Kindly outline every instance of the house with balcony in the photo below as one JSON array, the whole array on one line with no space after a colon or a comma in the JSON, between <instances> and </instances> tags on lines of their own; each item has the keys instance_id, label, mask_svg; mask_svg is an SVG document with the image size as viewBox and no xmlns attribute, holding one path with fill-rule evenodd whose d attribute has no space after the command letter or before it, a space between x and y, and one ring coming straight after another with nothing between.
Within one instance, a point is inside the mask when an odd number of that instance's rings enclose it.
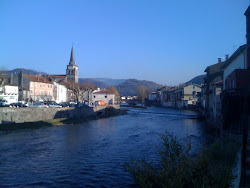
<instances>
[{"instance_id":1,"label":"house with balcony","mask_svg":"<svg viewBox=\"0 0 250 188\"><path fill-rule=\"evenodd\" d=\"M221 68L223 71L223 81L224 85L223 88L224 90L237 89L250 88L250 69L249 71L250 66L247 62L247 44L240 46L230 57Z\"/></svg>"},{"instance_id":2,"label":"house with balcony","mask_svg":"<svg viewBox=\"0 0 250 188\"><path fill-rule=\"evenodd\" d=\"M226 55L225 56L226 61L222 61L221 58L218 58L218 62L215 64L209 66L205 68L206 75L204 79L204 84L202 94L202 101L205 101L204 105L202 102L202 106L204 107L204 115L209 119L212 121L214 121L217 119L216 114L218 113L215 113L218 106L219 104L218 101L219 98L220 100L220 94L222 90L223 89L218 87L222 87L221 83L223 83L220 81L223 81L223 72L222 67L228 59L229 57L230 56ZM214 104L218 104L217 106Z\"/></svg>"},{"instance_id":3,"label":"house with balcony","mask_svg":"<svg viewBox=\"0 0 250 188\"><path fill-rule=\"evenodd\" d=\"M198 98L197 94L201 92L201 86L200 86L196 84L189 84L191 85L184 86L174 91L175 97L175 107L180 108L187 108L193 106L195 106L198 100Z\"/></svg>"}]
</instances>

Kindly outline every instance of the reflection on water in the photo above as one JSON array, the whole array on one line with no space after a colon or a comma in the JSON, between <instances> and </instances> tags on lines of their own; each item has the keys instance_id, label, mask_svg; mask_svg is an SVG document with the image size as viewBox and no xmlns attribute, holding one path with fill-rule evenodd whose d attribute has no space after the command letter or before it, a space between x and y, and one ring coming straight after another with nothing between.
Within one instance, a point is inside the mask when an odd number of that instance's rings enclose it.
<instances>
[{"instance_id":1,"label":"reflection on water","mask_svg":"<svg viewBox=\"0 0 250 188\"><path fill-rule=\"evenodd\" d=\"M61 186L66 187L128 187L135 186L132 178L125 170L123 165L131 159L140 159L144 157L149 160L158 160L156 149L161 143L157 133L162 133L166 130L170 131L182 141L184 141L188 138L192 139L193 152L196 152L202 142L202 134L201 123L193 119L196 115L190 111L184 111L172 109L160 108L153 107L149 109L130 109L128 115L109 118L86 122L78 125L67 125L31 130L24 130L0 135L0 185L9 187L16 186L42 186L57 187Z\"/></svg>"}]
</instances>

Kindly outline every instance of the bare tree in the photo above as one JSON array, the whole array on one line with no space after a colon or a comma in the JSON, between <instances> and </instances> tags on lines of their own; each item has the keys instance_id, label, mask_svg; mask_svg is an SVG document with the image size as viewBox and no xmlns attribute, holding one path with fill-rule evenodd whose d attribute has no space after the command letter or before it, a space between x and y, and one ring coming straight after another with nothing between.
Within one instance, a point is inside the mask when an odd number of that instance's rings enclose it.
<instances>
[{"instance_id":1,"label":"bare tree","mask_svg":"<svg viewBox=\"0 0 250 188\"><path fill-rule=\"evenodd\" d=\"M121 100L118 99L120 99L120 95L118 91L115 86L111 86L107 91L111 92L115 94L115 103L117 103Z\"/></svg>"},{"instance_id":2,"label":"bare tree","mask_svg":"<svg viewBox=\"0 0 250 188\"><path fill-rule=\"evenodd\" d=\"M7 73L8 75L7 71L8 72L6 68L3 66L1 66L0 69L0 86L3 86L6 82L7 84Z\"/></svg>"},{"instance_id":3,"label":"bare tree","mask_svg":"<svg viewBox=\"0 0 250 188\"><path fill-rule=\"evenodd\" d=\"M83 84L84 93L85 92L86 92L88 97L88 106L90 103L90 96L97 87L91 83L89 82L87 82Z\"/></svg>"},{"instance_id":4,"label":"bare tree","mask_svg":"<svg viewBox=\"0 0 250 188\"><path fill-rule=\"evenodd\" d=\"M78 103L83 100L84 94L83 85L81 84L75 83L71 83L67 82L67 88L71 90L77 102Z\"/></svg>"},{"instance_id":5,"label":"bare tree","mask_svg":"<svg viewBox=\"0 0 250 188\"><path fill-rule=\"evenodd\" d=\"M77 83L67 82L67 88L71 90L77 102L78 103L83 101L85 94L87 91L88 98L88 102L90 102L90 97L91 93L95 90L96 87L93 84L89 83L83 83L85 84Z\"/></svg>"},{"instance_id":6,"label":"bare tree","mask_svg":"<svg viewBox=\"0 0 250 188\"><path fill-rule=\"evenodd\" d=\"M149 94L149 90L146 86L142 85L141 85L137 87L136 91L139 101L140 99L143 105L144 105L145 101L145 98L147 98Z\"/></svg>"}]
</instances>

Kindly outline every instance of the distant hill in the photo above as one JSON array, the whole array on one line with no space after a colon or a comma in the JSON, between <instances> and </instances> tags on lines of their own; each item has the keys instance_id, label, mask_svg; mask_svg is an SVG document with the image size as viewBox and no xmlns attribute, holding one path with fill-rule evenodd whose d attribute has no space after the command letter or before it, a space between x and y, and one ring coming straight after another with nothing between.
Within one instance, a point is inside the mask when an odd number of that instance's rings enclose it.
<instances>
[{"instance_id":1,"label":"distant hill","mask_svg":"<svg viewBox=\"0 0 250 188\"><path fill-rule=\"evenodd\" d=\"M20 73L22 70L23 74L26 74L35 75L44 74L48 74L44 72L35 71L37 70L27 69L21 68L18 68L14 69L10 71L8 71L10 76L11 72L13 75L16 74Z\"/></svg>"},{"instance_id":2,"label":"distant hill","mask_svg":"<svg viewBox=\"0 0 250 188\"><path fill-rule=\"evenodd\" d=\"M91 83L99 88L109 88L110 86L110 85L102 81L96 80L98 79L90 78L79 78L79 83L83 83L81 84L89 82L90 83Z\"/></svg>"},{"instance_id":3,"label":"distant hill","mask_svg":"<svg viewBox=\"0 0 250 188\"><path fill-rule=\"evenodd\" d=\"M184 84L186 85L192 84L196 84L200 85L204 84L204 81L205 75L200 75L195 77L189 81Z\"/></svg>"},{"instance_id":4,"label":"distant hill","mask_svg":"<svg viewBox=\"0 0 250 188\"><path fill-rule=\"evenodd\" d=\"M120 96L135 96L136 94L136 90L138 86L142 85L146 86L149 90L151 92L162 87L162 85L156 83L151 81L141 80L133 79L129 79L124 82L116 86L116 87L120 94Z\"/></svg>"},{"instance_id":5,"label":"distant hill","mask_svg":"<svg viewBox=\"0 0 250 188\"><path fill-rule=\"evenodd\" d=\"M126 79L118 79L104 78L93 78L95 79L103 82L111 86L115 86L120 84L126 81Z\"/></svg>"}]
</instances>

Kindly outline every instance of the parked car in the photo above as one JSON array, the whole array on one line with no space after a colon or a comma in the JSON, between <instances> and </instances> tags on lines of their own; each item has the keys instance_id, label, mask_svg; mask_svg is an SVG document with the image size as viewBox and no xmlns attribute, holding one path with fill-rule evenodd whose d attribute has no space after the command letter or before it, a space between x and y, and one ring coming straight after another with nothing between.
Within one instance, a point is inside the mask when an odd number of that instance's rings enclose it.
<instances>
[{"instance_id":1,"label":"parked car","mask_svg":"<svg viewBox=\"0 0 250 188\"><path fill-rule=\"evenodd\" d=\"M1 100L0 101L0 107L10 107L10 104L7 100L3 99Z\"/></svg>"},{"instance_id":2,"label":"parked car","mask_svg":"<svg viewBox=\"0 0 250 188\"><path fill-rule=\"evenodd\" d=\"M50 106L43 104L45 103L36 103L32 105L29 105L29 107L33 107L44 108L48 108Z\"/></svg>"},{"instance_id":3,"label":"parked car","mask_svg":"<svg viewBox=\"0 0 250 188\"><path fill-rule=\"evenodd\" d=\"M55 104L49 104L49 107L56 108L61 108L62 106L58 104L54 103Z\"/></svg>"},{"instance_id":4,"label":"parked car","mask_svg":"<svg viewBox=\"0 0 250 188\"><path fill-rule=\"evenodd\" d=\"M20 102L16 103L17 106L20 107L27 107L24 102Z\"/></svg>"},{"instance_id":5,"label":"parked car","mask_svg":"<svg viewBox=\"0 0 250 188\"><path fill-rule=\"evenodd\" d=\"M17 103L11 103L9 107L13 108L18 107L19 107Z\"/></svg>"},{"instance_id":6,"label":"parked car","mask_svg":"<svg viewBox=\"0 0 250 188\"><path fill-rule=\"evenodd\" d=\"M41 108L48 108L50 106L43 104L45 103L42 103L38 104L38 107Z\"/></svg>"},{"instance_id":7,"label":"parked car","mask_svg":"<svg viewBox=\"0 0 250 188\"><path fill-rule=\"evenodd\" d=\"M24 103L25 108L26 107L28 107L32 104L28 102Z\"/></svg>"},{"instance_id":8,"label":"parked car","mask_svg":"<svg viewBox=\"0 0 250 188\"><path fill-rule=\"evenodd\" d=\"M63 107L69 107L70 104L66 102L64 102L59 104Z\"/></svg>"}]
</instances>

